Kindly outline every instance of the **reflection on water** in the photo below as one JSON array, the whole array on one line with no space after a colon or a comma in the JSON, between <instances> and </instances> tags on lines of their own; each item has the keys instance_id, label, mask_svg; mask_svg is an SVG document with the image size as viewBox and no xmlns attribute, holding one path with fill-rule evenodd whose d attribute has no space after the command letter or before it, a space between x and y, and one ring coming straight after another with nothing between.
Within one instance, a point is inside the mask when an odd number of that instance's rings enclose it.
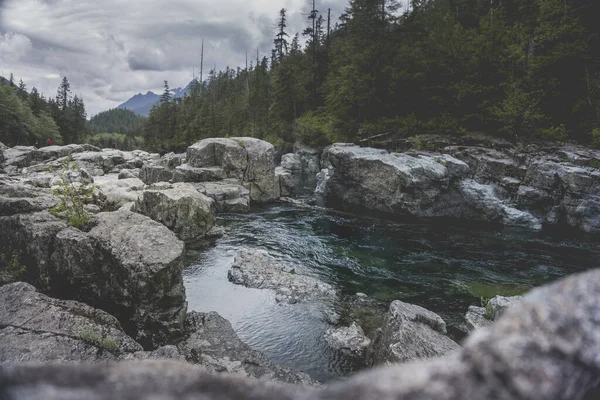
<instances>
[{"instance_id":1,"label":"reflection on water","mask_svg":"<svg viewBox=\"0 0 600 400\"><path fill-rule=\"evenodd\" d=\"M348 217L286 205L273 205L255 209L253 213L244 215L221 215L218 222L226 228L226 234L207 250L189 253L185 281L190 310L218 312L230 321L241 339L255 349L263 352L277 363L301 370L322 381L349 374L362 366L328 348L322 337L323 332L330 326L316 305L278 305L272 291L246 288L228 283L227 272L232 263L236 247L268 249L272 254L301 263L310 274L336 286L342 294L348 296L361 292L381 301L381 311L395 298L422 306L442 315L455 335L469 305L479 304L481 297L488 298L498 294L514 295L571 273L595 267L600 254L599 242L582 235L576 238L552 237L546 234L509 230L476 229L436 224L406 224ZM344 307L345 297L332 308L342 314L350 307Z\"/></svg>"}]
</instances>

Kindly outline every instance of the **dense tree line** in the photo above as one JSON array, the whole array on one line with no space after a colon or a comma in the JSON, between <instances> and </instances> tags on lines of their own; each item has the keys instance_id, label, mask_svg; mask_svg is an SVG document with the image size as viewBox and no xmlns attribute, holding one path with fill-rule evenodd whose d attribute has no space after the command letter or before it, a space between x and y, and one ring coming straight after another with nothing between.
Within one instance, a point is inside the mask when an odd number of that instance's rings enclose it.
<instances>
[{"instance_id":1,"label":"dense tree line","mask_svg":"<svg viewBox=\"0 0 600 400\"><path fill-rule=\"evenodd\" d=\"M22 79L17 85L13 80L13 76L11 73L10 80L0 80L0 141L9 146L20 145L33 145L40 146L45 145L49 138L53 144L81 143L87 135L86 116L85 105L80 97L71 95L70 85L66 77L62 80L55 98L45 98L34 86L29 93Z\"/></svg>"},{"instance_id":2,"label":"dense tree line","mask_svg":"<svg viewBox=\"0 0 600 400\"><path fill-rule=\"evenodd\" d=\"M468 132L482 132L514 140L573 140L588 143L600 125L600 23L600 4L595 0L413 0L406 9L400 10L397 0L351 0L345 12L332 27L329 12L320 12L314 2L303 35L306 44L301 48L299 35L290 36L286 30L286 10L280 10L278 25L274 34L274 47L270 58L258 56L244 68L211 71L206 82L196 82L188 95L182 99L172 99L167 90L150 114L144 133L148 147L153 150L180 149L201 137L249 135L284 144L302 141L308 144L323 144L334 141L353 141L375 134L406 136L422 133L459 135Z\"/></svg>"},{"instance_id":3,"label":"dense tree line","mask_svg":"<svg viewBox=\"0 0 600 400\"><path fill-rule=\"evenodd\" d=\"M113 133L124 134L130 136L140 136L141 134L145 118L137 115L133 112L129 110L115 108L99 113L91 118L88 124L88 128L91 134L106 133Z\"/></svg>"}]
</instances>

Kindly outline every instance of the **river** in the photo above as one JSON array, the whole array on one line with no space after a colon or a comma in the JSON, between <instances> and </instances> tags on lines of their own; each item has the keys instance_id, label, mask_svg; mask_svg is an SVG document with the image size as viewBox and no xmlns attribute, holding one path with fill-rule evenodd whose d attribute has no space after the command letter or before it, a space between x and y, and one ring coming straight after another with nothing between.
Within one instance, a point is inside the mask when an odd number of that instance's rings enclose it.
<instances>
[{"instance_id":1,"label":"river","mask_svg":"<svg viewBox=\"0 0 600 400\"><path fill-rule=\"evenodd\" d=\"M354 217L282 203L254 208L250 214L221 214L217 223L225 228L225 234L204 249L188 252L184 277L190 311L216 311L231 322L241 339L280 365L298 369L321 381L326 381L352 373L364 367L360 361L330 349L322 338L325 330L332 326L316 304L277 304L273 291L247 288L230 283L226 276L238 248L261 248L280 258L301 264L305 272L333 285L343 294L338 303L326 306L340 315L342 324L356 319L368 333L376 329L390 301L397 299L422 306L439 314L448 323L450 335L459 340L464 336L463 317L469 305L480 305L481 299L501 295L521 294L532 288L572 273L596 267L600 254L600 247L595 239L584 235L536 233L488 227L463 226L459 223L403 223ZM362 306L356 304L356 293L364 293L374 301Z\"/></svg>"}]
</instances>

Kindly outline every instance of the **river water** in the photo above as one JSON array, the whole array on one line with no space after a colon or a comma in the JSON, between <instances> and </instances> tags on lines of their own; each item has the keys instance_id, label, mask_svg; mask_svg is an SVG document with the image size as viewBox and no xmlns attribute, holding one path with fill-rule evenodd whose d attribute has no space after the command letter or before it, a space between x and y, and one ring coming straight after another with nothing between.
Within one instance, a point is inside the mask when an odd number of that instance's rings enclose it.
<instances>
[{"instance_id":1,"label":"river water","mask_svg":"<svg viewBox=\"0 0 600 400\"><path fill-rule=\"evenodd\" d=\"M447 322L451 336L458 340L465 334L461 332L462 318L469 305L480 305L481 299L501 295L514 295L572 273L596 267L600 252L597 240L584 235L536 233L486 227L463 226L459 223L402 223L346 216L337 213L301 208L287 203L257 207L250 214L222 214L217 223L225 228L225 235L202 250L189 251L184 276L190 311L216 311L229 320L241 339L280 365L298 369L321 381L326 381L349 374L364 367L360 361L330 349L323 339L323 332L332 325L316 304L277 304L273 291L247 288L230 283L226 276L238 248L265 249L279 258L303 265L303 271L335 286L342 294L338 302L324 306L340 315L340 322L347 324L356 319L368 333L377 327L381 317L392 300L397 299L422 306L437 313ZM366 305L357 304L356 293L363 293L373 300Z\"/></svg>"}]
</instances>

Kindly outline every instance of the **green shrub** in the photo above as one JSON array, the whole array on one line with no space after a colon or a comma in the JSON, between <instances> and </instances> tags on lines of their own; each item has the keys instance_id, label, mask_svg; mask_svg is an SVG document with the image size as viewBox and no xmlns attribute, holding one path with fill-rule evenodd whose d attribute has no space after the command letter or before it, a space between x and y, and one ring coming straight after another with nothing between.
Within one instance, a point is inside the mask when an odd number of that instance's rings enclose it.
<instances>
[{"instance_id":1,"label":"green shrub","mask_svg":"<svg viewBox=\"0 0 600 400\"><path fill-rule=\"evenodd\" d=\"M118 349L118 344L116 340L112 337L103 337L100 331L96 331L91 325L87 325L77 330L76 334L75 334L77 338L88 343L102 348L109 351L114 351Z\"/></svg>"},{"instance_id":2,"label":"green shrub","mask_svg":"<svg viewBox=\"0 0 600 400\"><path fill-rule=\"evenodd\" d=\"M77 162L73 160L71 156L68 156L63 163L63 169L61 173L57 188L53 189L52 193L59 198L59 204L48 212L58 217L66 219L70 225L79 228L83 227L92 217L85 211L84 205L91 201L96 186L73 181L73 175L81 174L81 170Z\"/></svg>"},{"instance_id":3,"label":"green shrub","mask_svg":"<svg viewBox=\"0 0 600 400\"><path fill-rule=\"evenodd\" d=\"M17 251L14 251L9 255L0 252L0 285L9 283L14 282L19 280L25 275L26 271L26 267L22 265L20 259L21 253Z\"/></svg>"},{"instance_id":4,"label":"green shrub","mask_svg":"<svg viewBox=\"0 0 600 400\"><path fill-rule=\"evenodd\" d=\"M544 129L541 132L541 137L546 140L553 141L563 141L567 139L567 132L565 126L562 124L557 126Z\"/></svg>"}]
</instances>

